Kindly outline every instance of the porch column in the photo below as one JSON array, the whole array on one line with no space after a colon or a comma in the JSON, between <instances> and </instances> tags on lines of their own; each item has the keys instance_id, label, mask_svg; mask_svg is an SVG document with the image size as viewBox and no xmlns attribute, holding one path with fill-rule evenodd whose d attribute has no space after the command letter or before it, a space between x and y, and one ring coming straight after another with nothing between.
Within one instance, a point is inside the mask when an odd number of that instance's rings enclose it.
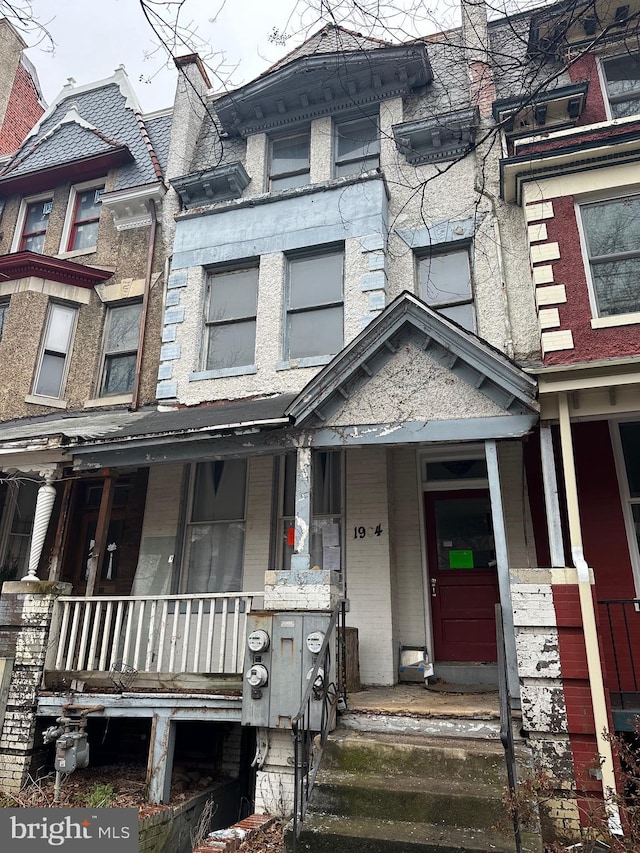
<instances>
[{"instance_id":1,"label":"porch column","mask_svg":"<svg viewBox=\"0 0 640 853\"><path fill-rule=\"evenodd\" d=\"M577 571L579 597L585 644L587 664L597 746L600 757L603 792L611 833L622 834L619 810L614 800L617 789L611 744L607 735L609 726L592 590L592 572L584 558L579 499L577 485L568 398L566 393L558 393L558 402L561 448L568 516L568 520L572 559Z\"/></svg>"},{"instance_id":2,"label":"porch column","mask_svg":"<svg viewBox=\"0 0 640 853\"><path fill-rule=\"evenodd\" d=\"M20 580L24 582L38 581L37 570L42 552L45 539L56 496L56 489L52 484L52 477L50 474L39 488L36 503L29 558L28 573Z\"/></svg>"},{"instance_id":3,"label":"porch column","mask_svg":"<svg viewBox=\"0 0 640 853\"><path fill-rule=\"evenodd\" d=\"M297 451L296 468L295 516L295 537L294 552L291 558L291 569L295 572L302 572L310 570L310 538L311 516L311 494L312 474L311 447L299 447Z\"/></svg>"},{"instance_id":4,"label":"porch column","mask_svg":"<svg viewBox=\"0 0 640 853\"><path fill-rule=\"evenodd\" d=\"M551 429L549 423L540 423L540 442L545 508L548 532L551 562L552 567L564 567L565 563L563 538L558 495L558 487L553 444Z\"/></svg>"},{"instance_id":5,"label":"porch column","mask_svg":"<svg viewBox=\"0 0 640 853\"><path fill-rule=\"evenodd\" d=\"M152 722L151 739L149 750L147 773L147 796L150 803L157 804L170 802L170 794L175 744L175 722L166 714L154 714Z\"/></svg>"},{"instance_id":6,"label":"porch column","mask_svg":"<svg viewBox=\"0 0 640 853\"><path fill-rule=\"evenodd\" d=\"M519 684L513 615L510 586L508 552L498 462L496 440L486 440L485 447L496 554L499 594L502 611L509 691L511 698L519 701Z\"/></svg>"},{"instance_id":7,"label":"porch column","mask_svg":"<svg viewBox=\"0 0 640 853\"><path fill-rule=\"evenodd\" d=\"M115 477L107 471L105 476L96 528L95 539L90 560L85 595L88 597L94 595L97 578L107 537L115 486Z\"/></svg>"}]
</instances>

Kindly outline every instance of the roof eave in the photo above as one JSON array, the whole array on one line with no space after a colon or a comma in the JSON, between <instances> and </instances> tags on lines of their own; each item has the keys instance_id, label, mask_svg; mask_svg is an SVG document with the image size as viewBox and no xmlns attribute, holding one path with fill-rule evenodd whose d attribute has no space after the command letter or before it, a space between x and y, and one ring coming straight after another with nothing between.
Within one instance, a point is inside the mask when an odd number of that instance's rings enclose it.
<instances>
[{"instance_id":1,"label":"roof eave","mask_svg":"<svg viewBox=\"0 0 640 853\"><path fill-rule=\"evenodd\" d=\"M123 145L115 147L109 151L83 158L79 158L49 167L18 175L7 174L0 177L0 194L5 196L15 194L26 195L46 190L70 181L76 183L80 181L91 180L105 176L110 169L122 166L135 160L128 147Z\"/></svg>"}]
</instances>

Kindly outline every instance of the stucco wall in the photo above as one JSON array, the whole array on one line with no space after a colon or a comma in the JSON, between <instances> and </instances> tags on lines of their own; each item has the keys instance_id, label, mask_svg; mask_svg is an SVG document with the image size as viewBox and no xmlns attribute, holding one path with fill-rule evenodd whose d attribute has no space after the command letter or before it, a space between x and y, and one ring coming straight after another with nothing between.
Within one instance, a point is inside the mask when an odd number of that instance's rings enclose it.
<instances>
[{"instance_id":1,"label":"stucco wall","mask_svg":"<svg viewBox=\"0 0 640 853\"><path fill-rule=\"evenodd\" d=\"M1 282L0 295L10 300L5 329L0 344L0 363L11 368L3 371L0 418L6 419L57 411L44 400L40 403L26 402L24 398L32 393L48 305L51 299L62 300L79 308L62 401L71 410L83 409L86 401L96 398L99 392L102 340L107 304L130 296L141 296L144 288L150 230L149 226L121 231L116 230L111 213L103 208L100 220L96 250L85 254L73 253L71 260L76 263L115 271L105 284L94 288L82 288L33 278ZM163 261L161 236L158 232L149 300L139 397L142 404L154 401L160 346L160 329L163 307ZM42 254L58 256L72 185L66 184L52 191L53 202ZM2 218L0 237L0 254L9 253L18 226L21 197L9 197ZM113 186L117 174L111 171L106 180L107 191ZM106 407L113 403L112 399L105 397L101 400Z\"/></svg>"}]
</instances>

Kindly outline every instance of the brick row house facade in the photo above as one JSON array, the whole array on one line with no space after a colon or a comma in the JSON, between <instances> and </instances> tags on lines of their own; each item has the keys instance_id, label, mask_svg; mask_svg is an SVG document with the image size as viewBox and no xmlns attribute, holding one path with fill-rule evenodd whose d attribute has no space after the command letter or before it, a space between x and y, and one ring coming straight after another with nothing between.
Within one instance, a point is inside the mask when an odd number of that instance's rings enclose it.
<instances>
[{"instance_id":1,"label":"brick row house facade","mask_svg":"<svg viewBox=\"0 0 640 853\"><path fill-rule=\"evenodd\" d=\"M636 221L638 65L627 45L638 28L634 12L599 7L594 24L566 4L487 23L483 5L464 4L462 29L396 45L328 25L258 78L232 93L215 96L198 56L181 57L173 111L144 117L122 70L105 82L64 89L0 176L3 211L0 360L7 359L0 430L4 499L0 543L2 569L17 579L3 588L7 701L0 743L0 786L18 788L40 747L36 734L68 705L101 707L89 722L97 733L106 722L144 733L150 800L167 801L173 766L205 735L205 759L226 771L259 811L289 810L293 795L291 725L315 657L307 636L327 630L331 612L348 597L347 626L358 631L360 676L364 685L395 685L401 648L421 649L445 681L496 680L495 604L501 603L511 707L520 710L535 764L575 795L549 810L561 835L575 833L593 797L604 799L611 828L618 829L615 768L605 728L631 732L638 705L638 321ZM245 636L252 627L273 634L271 648L259 638L245 665ZM240 682L247 665L257 680Z\"/></svg>"}]
</instances>

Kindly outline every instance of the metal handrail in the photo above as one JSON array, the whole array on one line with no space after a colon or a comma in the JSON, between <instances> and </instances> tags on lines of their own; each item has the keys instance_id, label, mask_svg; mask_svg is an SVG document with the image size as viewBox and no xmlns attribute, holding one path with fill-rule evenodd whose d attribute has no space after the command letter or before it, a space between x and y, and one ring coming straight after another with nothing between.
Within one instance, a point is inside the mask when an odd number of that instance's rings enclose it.
<instances>
[{"instance_id":1,"label":"metal handrail","mask_svg":"<svg viewBox=\"0 0 640 853\"><path fill-rule=\"evenodd\" d=\"M516 853L522 853L521 830L516 798L517 790L517 780L515 750L511 717L511 697L509 692L504 631L501 604L495 603L497 645L499 698L500 702L500 739L505 751L505 756L509 791L511 796L515 845Z\"/></svg>"},{"instance_id":2,"label":"metal handrail","mask_svg":"<svg viewBox=\"0 0 640 853\"><path fill-rule=\"evenodd\" d=\"M294 799L293 822L293 853L297 850L297 841L306 813L328 735L336 718L338 701L344 693L346 663L344 630L346 603L343 599L336 607L331 615L328 627L313 668L298 712L292 719L292 731L294 742ZM322 678L320 670L329 673L330 655L330 642L339 620L343 636L338 642L338 656L335 670L338 681ZM311 709L314 702L321 702L320 729L311 729Z\"/></svg>"},{"instance_id":3,"label":"metal handrail","mask_svg":"<svg viewBox=\"0 0 640 853\"><path fill-rule=\"evenodd\" d=\"M640 660L634 652L634 647L638 649L637 638L640 633L636 620L640 617L640 598L630 599L610 599L597 601L599 605L605 608L608 634L615 672L615 682L611 682L606 685L612 693L617 695L621 708L625 707L625 695L634 695L640 692ZM639 617L634 617L634 624L630 623L631 612L638 613Z\"/></svg>"}]
</instances>

